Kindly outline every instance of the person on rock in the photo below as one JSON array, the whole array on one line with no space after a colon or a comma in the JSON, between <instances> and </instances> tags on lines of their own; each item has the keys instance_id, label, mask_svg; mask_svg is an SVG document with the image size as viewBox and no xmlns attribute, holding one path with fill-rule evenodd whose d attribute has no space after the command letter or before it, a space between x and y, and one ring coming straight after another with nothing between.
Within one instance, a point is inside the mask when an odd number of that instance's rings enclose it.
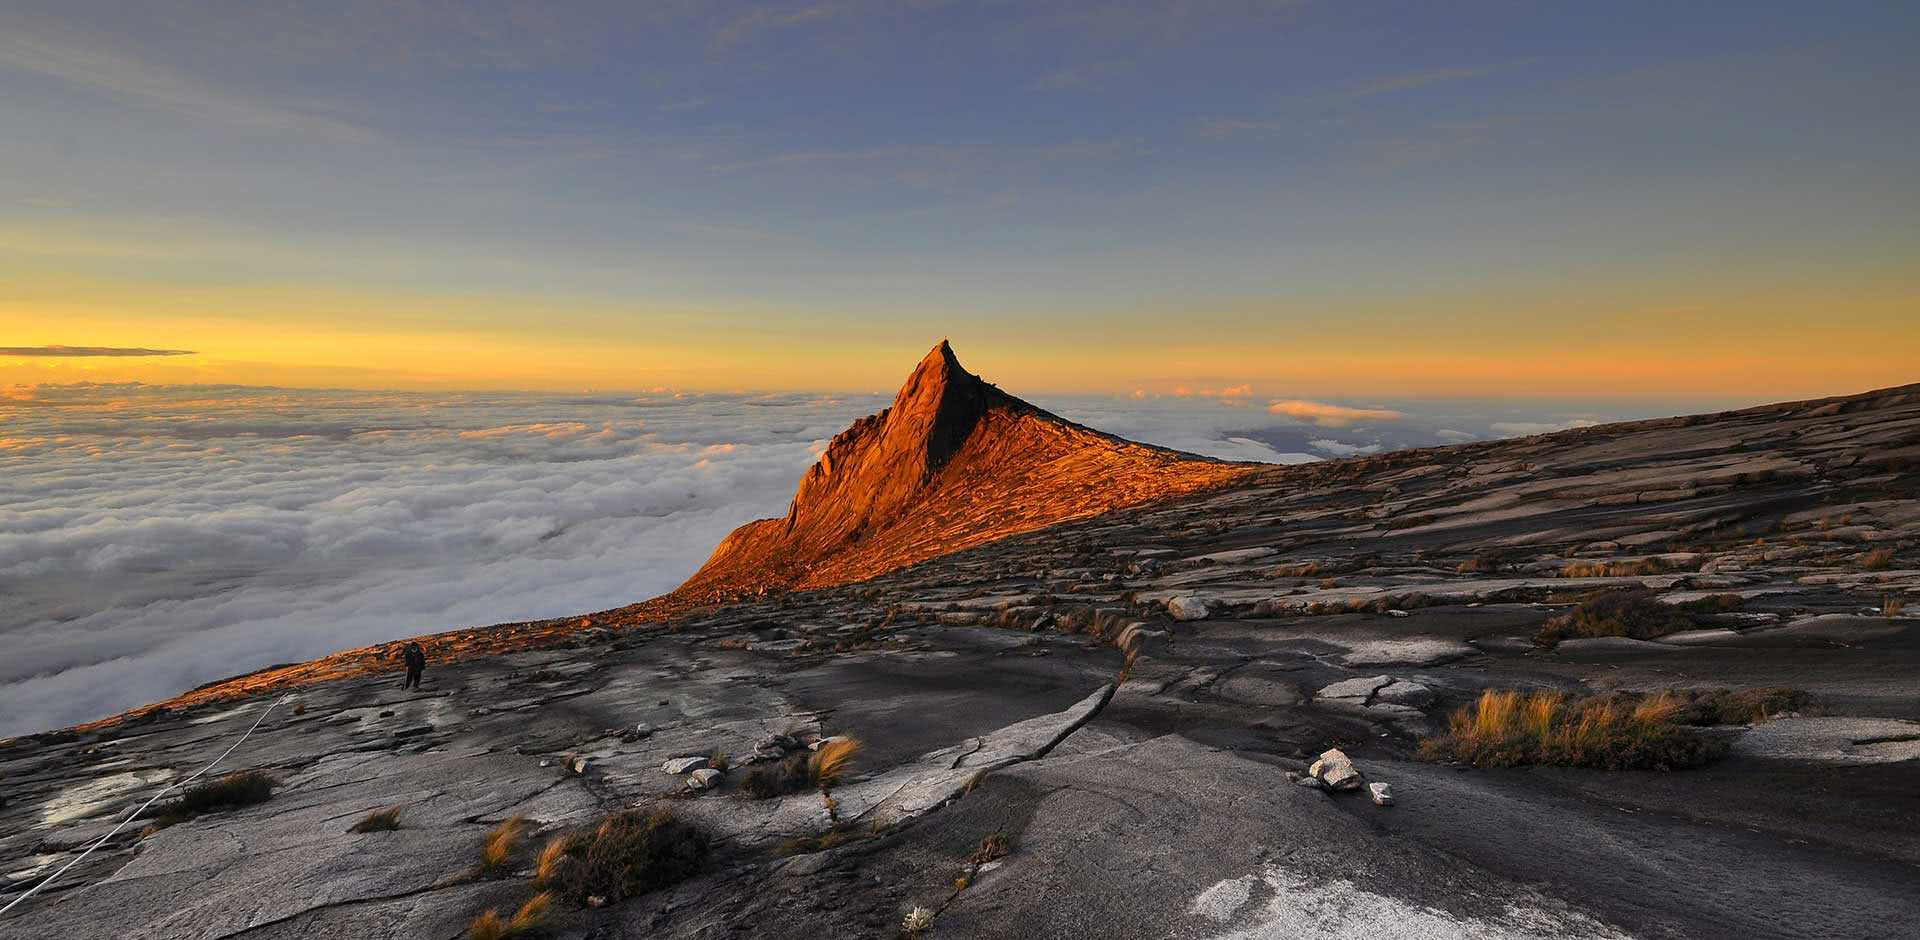
<instances>
[{"instance_id":1,"label":"person on rock","mask_svg":"<svg viewBox=\"0 0 1920 940\"><path fill-rule=\"evenodd\" d=\"M403 650L403 658L406 670L406 676L403 682L403 690L409 688L418 689L426 662L425 651L417 641L410 641Z\"/></svg>"}]
</instances>

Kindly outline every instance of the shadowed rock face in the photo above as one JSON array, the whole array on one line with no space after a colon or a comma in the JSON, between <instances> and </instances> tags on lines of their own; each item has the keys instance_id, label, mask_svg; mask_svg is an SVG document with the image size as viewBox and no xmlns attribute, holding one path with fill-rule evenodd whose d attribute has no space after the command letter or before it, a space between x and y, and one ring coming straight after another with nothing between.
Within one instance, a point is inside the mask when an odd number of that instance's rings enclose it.
<instances>
[{"instance_id":1,"label":"shadowed rock face","mask_svg":"<svg viewBox=\"0 0 1920 940\"><path fill-rule=\"evenodd\" d=\"M1135 443L1071 423L1010 395L965 370L944 340L917 365L888 409L862 419L834 439L818 463L804 475L786 517L749 522L723 541L703 568L672 595L687 600L721 600L774 589L819 587L861 580L986 541L1159 498L1196 491L1248 472L1253 468Z\"/></svg>"}]
</instances>

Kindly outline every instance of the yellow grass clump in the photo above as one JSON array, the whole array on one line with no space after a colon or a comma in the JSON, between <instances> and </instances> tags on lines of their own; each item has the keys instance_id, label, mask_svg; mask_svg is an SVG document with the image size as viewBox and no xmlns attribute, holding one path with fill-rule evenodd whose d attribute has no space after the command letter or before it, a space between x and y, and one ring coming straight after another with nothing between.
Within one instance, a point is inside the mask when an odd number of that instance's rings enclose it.
<instances>
[{"instance_id":1,"label":"yellow grass clump","mask_svg":"<svg viewBox=\"0 0 1920 940\"><path fill-rule=\"evenodd\" d=\"M1725 747L1678 722L1688 702L1666 691L1648 696L1610 695L1574 700L1561 693L1486 689L1476 701L1452 713L1447 732L1422 743L1419 754L1423 759L1456 761L1486 767L1549 765L1615 770L1638 769L1671 770L1699 766L1721 755Z\"/></svg>"},{"instance_id":2,"label":"yellow grass clump","mask_svg":"<svg viewBox=\"0 0 1920 940\"><path fill-rule=\"evenodd\" d=\"M509 918L503 919L495 909L489 909L473 921L468 930L468 940L508 940L529 935L538 930L545 924L553 899L551 892L541 892L527 901Z\"/></svg>"},{"instance_id":3,"label":"yellow grass clump","mask_svg":"<svg viewBox=\"0 0 1920 940\"><path fill-rule=\"evenodd\" d=\"M838 782L862 747L861 741L848 737L839 737L821 743L808 760L808 774L815 786L824 789L829 789Z\"/></svg>"},{"instance_id":4,"label":"yellow grass clump","mask_svg":"<svg viewBox=\"0 0 1920 940\"><path fill-rule=\"evenodd\" d=\"M481 867L484 872L491 874L501 871L510 859L517 846L524 827L524 819L517 815L502 822L491 831L482 848Z\"/></svg>"}]
</instances>

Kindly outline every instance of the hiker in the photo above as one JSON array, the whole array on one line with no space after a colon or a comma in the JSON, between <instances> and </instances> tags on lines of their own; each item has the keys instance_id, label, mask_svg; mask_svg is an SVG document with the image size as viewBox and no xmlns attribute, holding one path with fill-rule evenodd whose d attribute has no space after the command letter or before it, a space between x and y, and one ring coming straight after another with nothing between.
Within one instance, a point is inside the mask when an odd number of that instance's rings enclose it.
<instances>
[{"instance_id":1,"label":"hiker","mask_svg":"<svg viewBox=\"0 0 1920 940\"><path fill-rule=\"evenodd\" d=\"M418 689L426 661L424 650L417 641L410 641L403 650L403 657L406 669L406 677L403 683L403 690L409 688Z\"/></svg>"}]
</instances>

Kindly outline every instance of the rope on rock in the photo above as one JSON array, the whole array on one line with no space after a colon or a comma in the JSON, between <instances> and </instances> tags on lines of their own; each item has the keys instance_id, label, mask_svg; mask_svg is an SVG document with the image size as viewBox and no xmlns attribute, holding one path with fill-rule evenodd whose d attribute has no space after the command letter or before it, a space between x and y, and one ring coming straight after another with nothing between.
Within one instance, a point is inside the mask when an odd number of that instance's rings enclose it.
<instances>
[{"instance_id":1,"label":"rope on rock","mask_svg":"<svg viewBox=\"0 0 1920 940\"><path fill-rule=\"evenodd\" d=\"M0 909L2 916L48 886L68 870L78 864L117 834L153 804L168 793L191 783L216 767L248 739L274 709L293 694L288 693L271 703L257 718L244 734L211 762L192 775L168 785L132 811L111 830L86 848L81 854L46 878L17 896Z\"/></svg>"}]
</instances>

